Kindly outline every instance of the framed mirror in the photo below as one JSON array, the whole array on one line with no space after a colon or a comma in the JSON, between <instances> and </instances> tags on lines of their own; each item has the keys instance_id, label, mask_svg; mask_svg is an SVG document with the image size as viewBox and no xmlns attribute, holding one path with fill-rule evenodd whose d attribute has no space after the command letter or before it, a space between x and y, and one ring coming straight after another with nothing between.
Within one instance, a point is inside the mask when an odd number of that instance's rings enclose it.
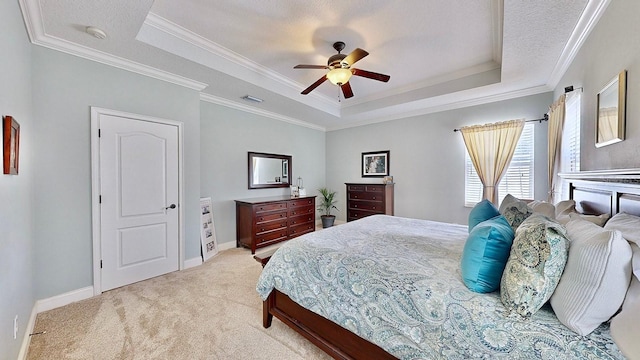
<instances>
[{"instance_id":1,"label":"framed mirror","mask_svg":"<svg viewBox=\"0 0 640 360\"><path fill-rule=\"evenodd\" d=\"M624 70L613 79L598 93L597 98L596 138L595 146L600 147L619 142L624 140L625 130L626 96L626 70Z\"/></svg>"},{"instance_id":2,"label":"framed mirror","mask_svg":"<svg viewBox=\"0 0 640 360\"><path fill-rule=\"evenodd\" d=\"M248 152L248 179L249 189L277 188L282 187L288 187L291 185L292 173L292 157L289 155L284 155L264 153Z\"/></svg>"}]
</instances>

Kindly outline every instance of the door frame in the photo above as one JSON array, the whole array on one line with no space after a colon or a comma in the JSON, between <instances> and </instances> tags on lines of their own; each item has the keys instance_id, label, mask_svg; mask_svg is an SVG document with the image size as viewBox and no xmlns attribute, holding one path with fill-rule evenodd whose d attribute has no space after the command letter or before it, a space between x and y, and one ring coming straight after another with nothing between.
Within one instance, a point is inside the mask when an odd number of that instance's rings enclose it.
<instances>
[{"instance_id":1,"label":"door frame","mask_svg":"<svg viewBox=\"0 0 640 360\"><path fill-rule=\"evenodd\" d=\"M134 120L145 121L178 127L178 135L178 229L178 250L179 270L184 270L184 264L185 231L184 224L184 173L183 169L184 159L184 143L183 122L171 120L107 109L91 106L91 175L92 231L93 261L93 288L94 296L100 295L102 292L101 269L100 264L102 258L101 251L101 218L100 195L100 158L99 133L99 122L102 115L107 115L128 118Z\"/></svg>"}]
</instances>

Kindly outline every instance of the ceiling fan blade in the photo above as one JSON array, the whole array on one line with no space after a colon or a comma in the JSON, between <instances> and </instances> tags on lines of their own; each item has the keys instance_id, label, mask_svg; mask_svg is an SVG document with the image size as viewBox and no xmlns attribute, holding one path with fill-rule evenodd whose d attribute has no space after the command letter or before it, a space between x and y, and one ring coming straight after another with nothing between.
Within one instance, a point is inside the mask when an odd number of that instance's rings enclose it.
<instances>
[{"instance_id":1,"label":"ceiling fan blade","mask_svg":"<svg viewBox=\"0 0 640 360\"><path fill-rule=\"evenodd\" d=\"M306 95L327 80L327 78L325 74L324 76L319 79L310 86L301 92L301 94Z\"/></svg>"},{"instance_id":2,"label":"ceiling fan blade","mask_svg":"<svg viewBox=\"0 0 640 360\"><path fill-rule=\"evenodd\" d=\"M358 48L357 48L353 51L342 60L341 63L345 63L351 66L369 54L368 52L362 49Z\"/></svg>"},{"instance_id":3,"label":"ceiling fan blade","mask_svg":"<svg viewBox=\"0 0 640 360\"><path fill-rule=\"evenodd\" d=\"M353 75L359 76L376 80L384 82L388 82L390 78L390 76L388 75L377 73L359 69L351 68Z\"/></svg>"},{"instance_id":4,"label":"ceiling fan blade","mask_svg":"<svg viewBox=\"0 0 640 360\"><path fill-rule=\"evenodd\" d=\"M329 69L329 67L325 65L301 65L303 64L294 66L294 69Z\"/></svg>"},{"instance_id":5,"label":"ceiling fan blade","mask_svg":"<svg viewBox=\"0 0 640 360\"><path fill-rule=\"evenodd\" d=\"M349 82L346 83L341 85L341 88L345 99L353 97L353 92Z\"/></svg>"}]
</instances>

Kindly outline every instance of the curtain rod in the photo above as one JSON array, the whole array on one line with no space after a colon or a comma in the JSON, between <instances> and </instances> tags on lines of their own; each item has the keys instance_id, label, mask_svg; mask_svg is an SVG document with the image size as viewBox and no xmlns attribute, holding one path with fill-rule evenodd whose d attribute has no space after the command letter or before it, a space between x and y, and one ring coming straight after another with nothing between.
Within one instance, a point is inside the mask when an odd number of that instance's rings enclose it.
<instances>
[{"instance_id":1,"label":"curtain rod","mask_svg":"<svg viewBox=\"0 0 640 360\"><path fill-rule=\"evenodd\" d=\"M548 114L544 114L542 118L538 119L525 120L525 123L532 122L537 122L541 123L543 121L548 121L549 119L549 118ZM460 131L460 129L453 129L454 132L456 132Z\"/></svg>"}]
</instances>

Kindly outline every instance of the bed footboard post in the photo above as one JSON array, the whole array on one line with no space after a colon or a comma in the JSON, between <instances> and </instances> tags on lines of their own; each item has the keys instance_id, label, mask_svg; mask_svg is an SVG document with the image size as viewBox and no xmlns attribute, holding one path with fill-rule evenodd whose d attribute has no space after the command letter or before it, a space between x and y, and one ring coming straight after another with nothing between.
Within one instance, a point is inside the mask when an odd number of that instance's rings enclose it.
<instances>
[{"instance_id":1,"label":"bed footboard post","mask_svg":"<svg viewBox=\"0 0 640 360\"><path fill-rule=\"evenodd\" d=\"M263 302L263 326L264 328L268 328L270 327L272 322L273 316L270 312L270 309L274 306L275 300L275 293L273 290L269 295L267 299Z\"/></svg>"}]
</instances>

